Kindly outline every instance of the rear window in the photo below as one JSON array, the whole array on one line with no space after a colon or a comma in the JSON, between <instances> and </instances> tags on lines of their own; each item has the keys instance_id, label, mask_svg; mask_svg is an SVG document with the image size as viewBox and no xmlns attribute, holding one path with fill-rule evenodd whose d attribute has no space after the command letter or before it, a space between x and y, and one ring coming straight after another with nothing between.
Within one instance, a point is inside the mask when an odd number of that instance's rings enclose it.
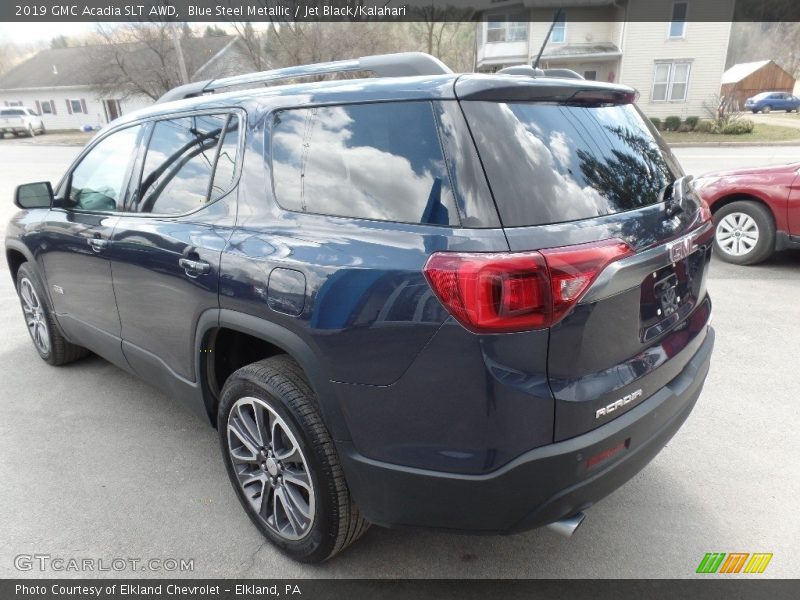
<instances>
[{"instance_id":1,"label":"rear window","mask_svg":"<svg viewBox=\"0 0 800 600\"><path fill-rule=\"evenodd\" d=\"M680 175L680 167L675 163L663 142L657 141L644 117L633 105L592 106L534 103L507 103L471 101L462 103L484 165L504 226L528 226L586 219L641 208L659 202L660 191Z\"/></svg>"},{"instance_id":2,"label":"rear window","mask_svg":"<svg viewBox=\"0 0 800 600\"><path fill-rule=\"evenodd\" d=\"M275 113L272 124L272 173L275 193L278 203L287 210L327 215L420 224L453 225L459 223L431 103L427 102L405 102L331 106L285 110Z\"/></svg>"},{"instance_id":3,"label":"rear window","mask_svg":"<svg viewBox=\"0 0 800 600\"><path fill-rule=\"evenodd\" d=\"M6 109L4 110L0 110L0 116L25 116L26 114L24 110L20 109Z\"/></svg>"}]
</instances>

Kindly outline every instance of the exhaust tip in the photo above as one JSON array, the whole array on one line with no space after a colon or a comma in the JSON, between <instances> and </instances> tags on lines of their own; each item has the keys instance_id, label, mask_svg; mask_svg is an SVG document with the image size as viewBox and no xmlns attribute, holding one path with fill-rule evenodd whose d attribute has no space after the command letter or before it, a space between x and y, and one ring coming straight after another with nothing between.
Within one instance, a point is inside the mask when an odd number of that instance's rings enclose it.
<instances>
[{"instance_id":1,"label":"exhaust tip","mask_svg":"<svg viewBox=\"0 0 800 600\"><path fill-rule=\"evenodd\" d=\"M547 525L547 528L567 538L571 537L585 519L586 515L581 512L579 512L572 516L552 523Z\"/></svg>"}]
</instances>

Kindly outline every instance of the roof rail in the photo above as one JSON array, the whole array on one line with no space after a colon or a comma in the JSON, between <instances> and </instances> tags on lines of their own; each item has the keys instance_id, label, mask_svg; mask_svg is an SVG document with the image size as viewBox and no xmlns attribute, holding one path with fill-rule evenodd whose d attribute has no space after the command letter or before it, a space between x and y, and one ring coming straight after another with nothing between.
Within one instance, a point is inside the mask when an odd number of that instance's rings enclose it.
<instances>
[{"instance_id":1,"label":"roof rail","mask_svg":"<svg viewBox=\"0 0 800 600\"><path fill-rule=\"evenodd\" d=\"M372 71L380 77L392 77L438 75L449 74L454 72L437 58L423 52L406 52L371 56L354 59L312 64L284 68L186 84L172 89L157 99L159 103L194 97L215 92L222 89L241 85L258 84L294 78L357 71Z\"/></svg>"}]
</instances>

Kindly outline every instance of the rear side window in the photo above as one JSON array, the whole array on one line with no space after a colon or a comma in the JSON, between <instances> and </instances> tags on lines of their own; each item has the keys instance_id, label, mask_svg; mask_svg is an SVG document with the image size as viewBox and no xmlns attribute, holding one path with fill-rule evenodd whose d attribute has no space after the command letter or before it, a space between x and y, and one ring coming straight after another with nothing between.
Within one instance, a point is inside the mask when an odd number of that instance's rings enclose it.
<instances>
[{"instance_id":1,"label":"rear side window","mask_svg":"<svg viewBox=\"0 0 800 600\"><path fill-rule=\"evenodd\" d=\"M274 190L278 203L287 210L327 215L411 223L454 225L458 220L431 104L427 102L409 102L332 106L278 111L273 117L271 154Z\"/></svg>"},{"instance_id":2,"label":"rear side window","mask_svg":"<svg viewBox=\"0 0 800 600\"><path fill-rule=\"evenodd\" d=\"M462 103L488 177L504 226L523 226L557 223L601 216L644 207L659 202L660 191L680 175L680 168L663 145L655 139L644 118L633 105L592 106L534 103L507 103L472 101Z\"/></svg>"},{"instance_id":3,"label":"rear side window","mask_svg":"<svg viewBox=\"0 0 800 600\"><path fill-rule=\"evenodd\" d=\"M238 118L234 115L196 115L177 119L157 121L154 126L146 153L135 211L170 215L190 212L216 200L229 190L233 182L238 144Z\"/></svg>"}]
</instances>

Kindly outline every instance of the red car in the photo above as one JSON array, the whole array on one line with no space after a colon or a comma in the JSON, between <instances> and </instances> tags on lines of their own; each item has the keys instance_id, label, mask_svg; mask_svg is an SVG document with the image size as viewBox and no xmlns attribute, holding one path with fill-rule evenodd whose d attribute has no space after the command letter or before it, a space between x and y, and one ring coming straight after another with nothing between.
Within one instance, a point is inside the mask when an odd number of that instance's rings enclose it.
<instances>
[{"instance_id":1,"label":"red car","mask_svg":"<svg viewBox=\"0 0 800 600\"><path fill-rule=\"evenodd\" d=\"M800 162L784 165L707 173L694 180L695 189L710 206L714 218L715 228L714 249L719 257L728 262L744 265L756 264L765 260L775 251L793 247L800 247Z\"/></svg>"}]
</instances>

